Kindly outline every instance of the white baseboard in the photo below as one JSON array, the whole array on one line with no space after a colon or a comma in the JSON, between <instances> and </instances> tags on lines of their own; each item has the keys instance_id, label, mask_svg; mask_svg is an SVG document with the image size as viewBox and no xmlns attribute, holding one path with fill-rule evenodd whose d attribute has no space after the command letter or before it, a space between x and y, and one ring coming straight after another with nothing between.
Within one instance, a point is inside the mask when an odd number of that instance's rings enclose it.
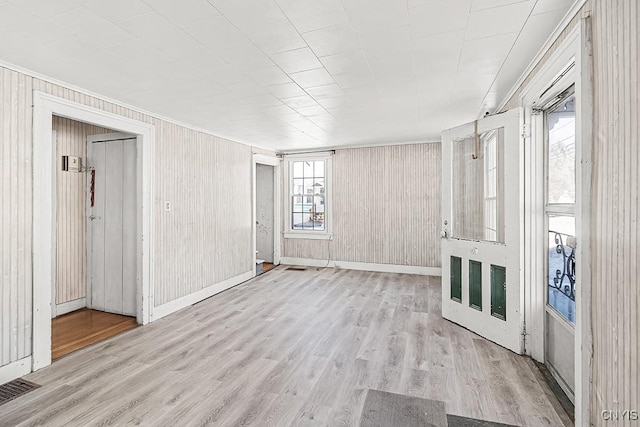
<instances>
[{"instance_id":1,"label":"white baseboard","mask_svg":"<svg viewBox=\"0 0 640 427\"><path fill-rule=\"evenodd\" d=\"M60 304L56 304L54 309L52 311L52 318L68 313L81 309L86 307L86 298L81 298L79 299Z\"/></svg>"},{"instance_id":2,"label":"white baseboard","mask_svg":"<svg viewBox=\"0 0 640 427\"><path fill-rule=\"evenodd\" d=\"M398 273L422 275L435 276L441 276L442 272L441 267L430 267L384 264L356 262L344 261L332 261L301 258L281 257L281 264L314 267L322 267L379 272Z\"/></svg>"},{"instance_id":3,"label":"white baseboard","mask_svg":"<svg viewBox=\"0 0 640 427\"><path fill-rule=\"evenodd\" d=\"M31 372L32 362L31 356L29 356L16 361L11 363L7 365L0 367L0 385L13 380L21 377Z\"/></svg>"},{"instance_id":4,"label":"white baseboard","mask_svg":"<svg viewBox=\"0 0 640 427\"><path fill-rule=\"evenodd\" d=\"M151 315L151 320L152 322L205 299L248 280L255 276L255 271L250 271L231 278L219 283L212 285L193 293L153 308Z\"/></svg>"}]
</instances>

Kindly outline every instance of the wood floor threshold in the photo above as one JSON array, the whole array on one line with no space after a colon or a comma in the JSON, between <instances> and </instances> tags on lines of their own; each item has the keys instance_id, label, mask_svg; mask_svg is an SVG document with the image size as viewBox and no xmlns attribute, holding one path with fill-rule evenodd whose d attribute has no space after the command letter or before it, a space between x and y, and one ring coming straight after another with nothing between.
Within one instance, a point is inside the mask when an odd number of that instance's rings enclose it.
<instances>
[{"instance_id":1,"label":"wood floor threshold","mask_svg":"<svg viewBox=\"0 0 640 427\"><path fill-rule=\"evenodd\" d=\"M109 338L131 329L137 326L134 319L133 321L115 325L90 334L83 338L58 347L52 353L52 359L57 359L70 353L93 344Z\"/></svg>"}]
</instances>

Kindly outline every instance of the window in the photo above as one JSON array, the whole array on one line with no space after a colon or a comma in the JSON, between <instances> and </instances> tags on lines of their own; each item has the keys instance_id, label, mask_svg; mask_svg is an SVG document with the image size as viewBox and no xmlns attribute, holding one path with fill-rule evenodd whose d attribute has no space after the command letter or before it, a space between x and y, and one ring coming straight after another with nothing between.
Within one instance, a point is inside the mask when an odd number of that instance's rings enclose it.
<instances>
[{"instance_id":1,"label":"window","mask_svg":"<svg viewBox=\"0 0 640 427\"><path fill-rule=\"evenodd\" d=\"M545 126L546 148L545 158L546 176L546 203L545 207L548 239L547 260L547 304L551 307L571 324L575 324L575 313L576 267L575 198L576 176L576 158L575 147L576 125L575 97L572 86L568 90L559 95L545 111Z\"/></svg>"},{"instance_id":2,"label":"window","mask_svg":"<svg viewBox=\"0 0 640 427\"><path fill-rule=\"evenodd\" d=\"M288 197L288 223L284 238L330 239L330 174L331 158L329 154L315 154L313 155L294 155L286 156L287 167Z\"/></svg>"}]
</instances>

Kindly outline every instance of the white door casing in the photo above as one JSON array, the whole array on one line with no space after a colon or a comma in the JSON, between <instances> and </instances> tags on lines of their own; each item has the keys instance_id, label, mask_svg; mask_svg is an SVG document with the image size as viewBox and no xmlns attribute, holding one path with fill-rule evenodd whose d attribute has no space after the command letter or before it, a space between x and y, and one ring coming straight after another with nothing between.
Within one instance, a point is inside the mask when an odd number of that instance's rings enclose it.
<instances>
[{"instance_id":1,"label":"white door casing","mask_svg":"<svg viewBox=\"0 0 640 427\"><path fill-rule=\"evenodd\" d=\"M153 237L151 232L153 221L152 207L153 195L153 166L155 138L155 128L153 124L145 123L34 90L33 99L33 291L33 347L31 359L31 370L35 371L51 364L51 325L52 283L55 279L56 211L55 169L58 165L52 140L52 116L56 115L136 135L138 152L137 159L136 260L137 264L138 284L137 321L141 324L146 324L150 321L153 304L153 286L152 267Z\"/></svg>"},{"instance_id":2,"label":"white door casing","mask_svg":"<svg viewBox=\"0 0 640 427\"><path fill-rule=\"evenodd\" d=\"M503 185L504 191L504 243L500 243L460 238L452 235L454 229L453 152L455 142L474 135L475 123L469 123L443 132L442 161L442 228L443 232L442 249L442 309L443 317L519 354L523 353L523 343L521 333L523 321L523 283L521 271L522 253L521 242L523 210L522 188L523 172L523 156L520 139L520 109L515 109L507 112L479 120L477 124L478 134L501 128L504 128L504 173ZM505 320L491 315L491 266L505 267L506 271L506 283ZM469 260L482 263L482 309L471 308L469 302ZM461 301L451 299L451 256L462 258L462 284ZM478 191L483 192L485 188L479 183Z\"/></svg>"},{"instance_id":3,"label":"white door casing","mask_svg":"<svg viewBox=\"0 0 640 427\"><path fill-rule=\"evenodd\" d=\"M88 170L87 179L87 224L88 296L87 303L88 307L102 311L135 317L137 296L136 247L135 233L136 227L136 138L116 139L116 140L90 136L87 143Z\"/></svg>"},{"instance_id":4,"label":"white door casing","mask_svg":"<svg viewBox=\"0 0 640 427\"><path fill-rule=\"evenodd\" d=\"M253 246L253 265L256 265L256 258L257 245L256 247L257 231L256 225L257 217L257 191L258 187L257 182L257 165L259 164L272 166L274 171L273 175L274 185L274 227L273 238L274 242L273 246L274 258L273 264L280 265L281 242L280 244L281 234L281 158L258 154L254 154L252 162L252 196L253 200L252 209L252 232L254 245Z\"/></svg>"}]
</instances>

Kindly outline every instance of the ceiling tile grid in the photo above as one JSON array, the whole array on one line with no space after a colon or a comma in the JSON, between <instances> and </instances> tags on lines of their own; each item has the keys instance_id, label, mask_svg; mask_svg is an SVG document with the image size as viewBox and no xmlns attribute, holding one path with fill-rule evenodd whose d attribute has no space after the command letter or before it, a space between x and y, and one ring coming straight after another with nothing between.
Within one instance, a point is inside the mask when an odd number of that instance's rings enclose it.
<instances>
[{"instance_id":1,"label":"ceiling tile grid","mask_svg":"<svg viewBox=\"0 0 640 427\"><path fill-rule=\"evenodd\" d=\"M296 150L418 140L438 140L441 130L471 120L501 100L572 5L574 0L180 0L57 0L0 0L0 60L25 68L233 140L277 150Z\"/></svg>"}]
</instances>

